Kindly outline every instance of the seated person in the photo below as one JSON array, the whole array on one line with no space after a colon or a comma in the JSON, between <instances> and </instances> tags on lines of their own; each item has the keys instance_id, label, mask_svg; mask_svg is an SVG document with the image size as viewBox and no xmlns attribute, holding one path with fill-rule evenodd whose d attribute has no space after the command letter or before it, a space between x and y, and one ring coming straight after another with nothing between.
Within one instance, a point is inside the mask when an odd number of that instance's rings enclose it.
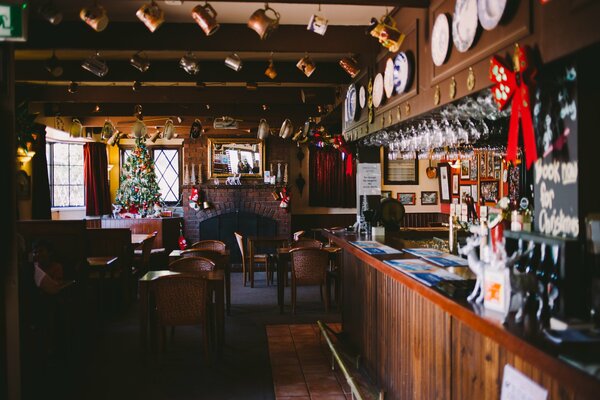
<instances>
[{"instance_id":1,"label":"seated person","mask_svg":"<svg viewBox=\"0 0 600 400\"><path fill-rule=\"evenodd\" d=\"M45 294L57 294L65 287L70 285L73 281L64 281L64 270L62 264L53 260L52 255L52 249L50 243L40 240L33 243L32 250L34 269L34 279L36 286L40 288Z\"/></svg>"}]
</instances>

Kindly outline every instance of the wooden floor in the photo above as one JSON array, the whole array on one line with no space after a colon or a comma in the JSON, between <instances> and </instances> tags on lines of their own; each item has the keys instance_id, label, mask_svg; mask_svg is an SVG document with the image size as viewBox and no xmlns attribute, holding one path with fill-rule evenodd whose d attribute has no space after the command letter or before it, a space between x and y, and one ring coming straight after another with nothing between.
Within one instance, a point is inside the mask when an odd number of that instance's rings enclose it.
<instances>
[{"instance_id":1,"label":"wooden floor","mask_svg":"<svg viewBox=\"0 0 600 400\"><path fill-rule=\"evenodd\" d=\"M314 324L296 324L292 325L270 325L266 327L275 396L277 400L309 400L317 400L321 399L334 400L342 400L351 399L350 392L341 375L331 370L331 354L320 334L318 326ZM329 324L332 329L339 330L341 324Z\"/></svg>"}]
</instances>

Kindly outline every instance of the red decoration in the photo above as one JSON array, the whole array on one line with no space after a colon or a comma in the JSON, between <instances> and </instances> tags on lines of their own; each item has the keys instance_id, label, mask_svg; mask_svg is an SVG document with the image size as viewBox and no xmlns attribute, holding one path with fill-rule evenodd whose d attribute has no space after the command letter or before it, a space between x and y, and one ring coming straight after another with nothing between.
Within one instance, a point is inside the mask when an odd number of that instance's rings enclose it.
<instances>
[{"instance_id":1,"label":"red decoration","mask_svg":"<svg viewBox=\"0 0 600 400\"><path fill-rule=\"evenodd\" d=\"M495 83L492 89L493 98L503 111L511 101L511 115L508 136L507 153L506 157L508 161L516 161L517 153L520 118L522 128L527 170L538 158L530 104L530 86L537 70L529 67L526 49L515 45L515 52L513 56L513 72L495 55L490 61L490 80Z\"/></svg>"},{"instance_id":2,"label":"red decoration","mask_svg":"<svg viewBox=\"0 0 600 400\"><path fill-rule=\"evenodd\" d=\"M342 135L338 135L334 137L334 147L336 148L345 155L346 169L346 175L350 177L353 173L353 156L351 151L347 143Z\"/></svg>"},{"instance_id":3,"label":"red decoration","mask_svg":"<svg viewBox=\"0 0 600 400\"><path fill-rule=\"evenodd\" d=\"M284 209L287 212L289 212L290 197L288 193L286 188L284 187L281 192L280 195L281 200L280 207Z\"/></svg>"}]
</instances>

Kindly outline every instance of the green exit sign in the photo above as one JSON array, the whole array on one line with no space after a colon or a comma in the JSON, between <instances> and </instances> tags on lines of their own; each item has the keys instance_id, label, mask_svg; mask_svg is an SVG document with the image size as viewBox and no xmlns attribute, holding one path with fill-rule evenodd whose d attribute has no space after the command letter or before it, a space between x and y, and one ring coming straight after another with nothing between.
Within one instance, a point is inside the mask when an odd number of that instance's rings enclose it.
<instances>
[{"instance_id":1,"label":"green exit sign","mask_svg":"<svg viewBox=\"0 0 600 400\"><path fill-rule=\"evenodd\" d=\"M26 19L27 3L23 4L13 5L0 4L0 41L26 41Z\"/></svg>"}]
</instances>

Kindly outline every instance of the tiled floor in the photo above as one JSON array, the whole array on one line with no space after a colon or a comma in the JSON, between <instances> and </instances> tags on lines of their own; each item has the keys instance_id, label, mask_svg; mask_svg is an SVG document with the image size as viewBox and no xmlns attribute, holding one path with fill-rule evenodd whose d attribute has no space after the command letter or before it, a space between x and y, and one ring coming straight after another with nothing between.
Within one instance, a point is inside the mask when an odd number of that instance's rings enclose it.
<instances>
[{"instance_id":1,"label":"tiled floor","mask_svg":"<svg viewBox=\"0 0 600 400\"><path fill-rule=\"evenodd\" d=\"M351 398L347 385L343 381L343 377L331 370L331 354L320 334L317 324L299 324L297 325L270 325L266 327L275 394L277 400L318 400L322 399L333 400L345 400ZM335 331L340 329L339 324L329 324Z\"/></svg>"}]
</instances>

